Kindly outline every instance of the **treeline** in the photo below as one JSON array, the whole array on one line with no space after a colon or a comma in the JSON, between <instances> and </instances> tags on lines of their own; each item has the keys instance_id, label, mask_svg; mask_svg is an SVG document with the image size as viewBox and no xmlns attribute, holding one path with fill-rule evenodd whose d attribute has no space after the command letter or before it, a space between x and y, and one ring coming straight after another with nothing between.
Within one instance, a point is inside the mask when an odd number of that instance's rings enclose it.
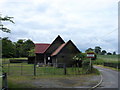
<instances>
[{"instance_id":1,"label":"treeline","mask_svg":"<svg viewBox=\"0 0 120 90\"><path fill-rule=\"evenodd\" d=\"M93 49L94 48L89 48L84 52L94 51L96 54L101 55L116 55L116 52L115 51L111 53L112 52L108 52L105 50L101 50L103 49L99 46L97 46Z\"/></svg>"},{"instance_id":2,"label":"treeline","mask_svg":"<svg viewBox=\"0 0 120 90\"><path fill-rule=\"evenodd\" d=\"M2 57L4 58L8 58L17 57L15 58L22 57L28 57L30 51L34 49L35 46L34 45L33 41L29 39L28 40L20 39L16 42L12 42L8 37L5 37L1 39L2 45Z\"/></svg>"}]
</instances>

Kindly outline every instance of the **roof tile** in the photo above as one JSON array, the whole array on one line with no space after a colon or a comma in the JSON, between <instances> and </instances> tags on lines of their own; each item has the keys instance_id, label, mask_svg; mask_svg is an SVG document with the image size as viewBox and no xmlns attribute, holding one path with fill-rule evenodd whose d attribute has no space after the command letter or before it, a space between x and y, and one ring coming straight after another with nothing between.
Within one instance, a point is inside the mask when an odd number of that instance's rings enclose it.
<instances>
[{"instance_id":1,"label":"roof tile","mask_svg":"<svg viewBox=\"0 0 120 90\"><path fill-rule=\"evenodd\" d=\"M50 45L50 44L38 43L36 44L35 45L35 53L44 53Z\"/></svg>"}]
</instances>

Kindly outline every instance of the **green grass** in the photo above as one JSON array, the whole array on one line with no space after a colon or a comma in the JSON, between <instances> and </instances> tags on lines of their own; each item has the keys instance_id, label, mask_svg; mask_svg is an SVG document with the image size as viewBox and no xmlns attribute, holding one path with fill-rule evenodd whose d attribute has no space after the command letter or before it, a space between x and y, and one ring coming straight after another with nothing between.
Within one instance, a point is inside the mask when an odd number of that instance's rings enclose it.
<instances>
[{"instance_id":1,"label":"green grass","mask_svg":"<svg viewBox=\"0 0 120 90\"><path fill-rule=\"evenodd\" d=\"M37 67L36 70L36 74L38 75L34 76L34 66L33 64L21 63L10 63L8 64L4 64L3 67L4 65L3 69L5 73L6 71L8 74L8 86L9 88L13 88L17 90L19 88L36 88L30 83L37 79L46 78L44 79L53 77L56 78L63 78L70 77L68 78L75 76L73 77L77 77L82 76L82 75L87 77L87 75L97 75L100 73L95 69L93 69L92 73L85 75L85 73L86 71L81 68L77 68L73 67L72 69L72 67L66 68L67 72L67 75L64 75L64 70L63 68L49 67ZM6 59L4 60L9 61L9 59ZM21 71L22 69L22 73Z\"/></svg>"},{"instance_id":2,"label":"green grass","mask_svg":"<svg viewBox=\"0 0 120 90\"><path fill-rule=\"evenodd\" d=\"M46 75L32 76L8 76L8 87L11 88L15 88L17 90L18 88L22 88L22 90L25 88L36 88L36 87L32 85L32 81L33 82L37 80L39 81L39 79L46 79L46 80L51 78L56 79L61 79L70 78L74 78L79 77L77 78L83 77L87 77L91 76L96 75L95 73L97 73L97 76L99 72L97 71L99 70L94 69L92 74L82 75Z\"/></svg>"},{"instance_id":3,"label":"green grass","mask_svg":"<svg viewBox=\"0 0 120 90\"><path fill-rule=\"evenodd\" d=\"M10 75L33 75L34 65L25 63L17 63L13 64L9 63L10 64L4 64L3 67L3 71L9 74Z\"/></svg>"},{"instance_id":4,"label":"green grass","mask_svg":"<svg viewBox=\"0 0 120 90\"><path fill-rule=\"evenodd\" d=\"M16 64L12 63L8 63L10 64L4 64L3 67L3 71L7 73L9 74L7 75L13 75L17 76L24 75L34 75L34 65L33 64L21 63L14 63ZM51 67L49 66L47 67L36 67L36 74L37 76L42 75L64 75L65 71L64 73L64 68ZM66 74L69 75L79 75L86 74L86 70L81 68L75 67L67 67L66 70Z\"/></svg>"},{"instance_id":5,"label":"green grass","mask_svg":"<svg viewBox=\"0 0 120 90\"><path fill-rule=\"evenodd\" d=\"M120 61L118 60L119 55L99 55L97 56L97 60L94 61L92 61L94 65L95 64L95 65L103 65L103 66L109 66L109 67L117 68L117 66L119 66L120 65ZM118 68L120 68L120 67L118 67ZM119 65L118 65L119 64ZM119 69L118 69L119 70Z\"/></svg>"},{"instance_id":6,"label":"green grass","mask_svg":"<svg viewBox=\"0 0 120 90\"><path fill-rule=\"evenodd\" d=\"M27 61L27 57L22 58L24 57L20 58L2 58L2 63L9 63L9 60L11 59L15 60L18 59L26 59Z\"/></svg>"},{"instance_id":7,"label":"green grass","mask_svg":"<svg viewBox=\"0 0 120 90\"><path fill-rule=\"evenodd\" d=\"M116 63L120 62L119 60L118 62L118 55L97 55L97 60L93 61L93 63L99 65L103 65L104 62L112 63Z\"/></svg>"},{"instance_id":8,"label":"green grass","mask_svg":"<svg viewBox=\"0 0 120 90\"><path fill-rule=\"evenodd\" d=\"M116 71L120 71L120 69L110 67L101 65L96 65L104 68L106 68L111 69Z\"/></svg>"}]
</instances>

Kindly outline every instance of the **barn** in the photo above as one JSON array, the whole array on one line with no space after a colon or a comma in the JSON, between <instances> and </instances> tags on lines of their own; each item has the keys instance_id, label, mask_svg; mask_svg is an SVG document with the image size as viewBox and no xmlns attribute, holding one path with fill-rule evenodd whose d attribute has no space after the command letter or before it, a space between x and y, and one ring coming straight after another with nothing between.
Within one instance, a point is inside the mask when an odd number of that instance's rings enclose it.
<instances>
[{"instance_id":1,"label":"barn","mask_svg":"<svg viewBox=\"0 0 120 90\"><path fill-rule=\"evenodd\" d=\"M72 65L73 61L73 59L72 59L76 54L80 53L79 49L76 47L74 43L70 40L68 42L64 42L64 40L58 35L56 39L54 40L53 41L51 44L43 43L36 43L35 46L36 62L38 63L42 63L46 64L50 63L54 64L63 63L69 66L70 65Z\"/></svg>"}]
</instances>

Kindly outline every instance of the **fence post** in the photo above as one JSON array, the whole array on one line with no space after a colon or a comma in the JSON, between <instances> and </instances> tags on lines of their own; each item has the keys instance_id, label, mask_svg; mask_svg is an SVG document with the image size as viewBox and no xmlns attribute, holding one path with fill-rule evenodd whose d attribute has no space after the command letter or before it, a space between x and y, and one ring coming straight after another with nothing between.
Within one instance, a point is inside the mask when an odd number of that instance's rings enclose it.
<instances>
[{"instance_id":1,"label":"fence post","mask_svg":"<svg viewBox=\"0 0 120 90\"><path fill-rule=\"evenodd\" d=\"M90 58L90 73L92 70L92 60L91 59L93 58Z\"/></svg>"},{"instance_id":2,"label":"fence post","mask_svg":"<svg viewBox=\"0 0 120 90\"><path fill-rule=\"evenodd\" d=\"M7 74L5 72L2 76L3 80L3 90L5 89L6 90L8 89L7 80Z\"/></svg>"},{"instance_id":3,"label":"fence post","mask_svg":"<svg viewBox=\"0 0 120 90\"><path fill-rule=\"evenodd\" d=\"M22 62L21 64L21 76L22 74Z\"/></svg>"},{"instance_id":4,"label":"fence post","mask_svg":"<svg viewBox=\"0 0 120 90\"><path fill-rule=\"evenodd\" d=\"M10 75L10 63L8 63L8 75Z\"/></svg>"},{"instance_id":5,"label":"fence post","mask_svg":"<svg viewBox=\"0 0 120 90\"><path fill-rule=\"evenodd\" d=\"M36 76L36 64L34 64L34 76Z\"/></svg>"},{"instance_id":6,"label":"fence post","mask_svg":"<svg viewBox=\"0 0 120 90\"><path fill-rule=\"evenodd\" d=\"M64 75L66 75L66 64L64 64Z\"/></svg>"}]
</instances>

